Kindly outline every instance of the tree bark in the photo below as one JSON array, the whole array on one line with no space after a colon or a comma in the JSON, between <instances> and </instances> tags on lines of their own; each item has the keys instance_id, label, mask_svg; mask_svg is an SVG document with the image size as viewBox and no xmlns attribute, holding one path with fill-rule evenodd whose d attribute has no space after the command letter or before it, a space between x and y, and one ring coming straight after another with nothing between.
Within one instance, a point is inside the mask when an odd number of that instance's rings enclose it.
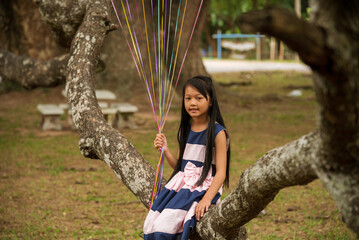
<instances>
[{"instance_id":1,"label":"tree bark","mask_svg":"<svg viewBox=\"0 0 359 240\"><path fill-rule=\"evenodd\" d=\"M240 28L244 33L249 32L253 33L260 32L274 37L281 40L289 47L298 53L303 62L315 69L323 67L323 68L328 64L329 56L329 52L324 45L325 39L325 35L321 29L321 28L315 25L299 19L294 13L287 9L271 8L267 8L266 10L254 11L244 14L239 19L239 23Z\"/></svg>"},{"instance_id":2,"label":"tree bark","mask_svg":"<svg viewBox=\"0 0 359 240\"><path fill-rule=\"evenodd\" d=\"M316 170L321 181L328 190L335 201L342 215L343 221L359 236L359 122L359 43L358 39L359 33L359 3L356 1L351 1L344 4L334 1L327 1L319 0L312 3L311 9L313 10L312 21L316 23L324 30L326 35L325 44L331 53L330 58L330 65L327 66L326 71L314 71L314 85L319 106L319 127L323 151L320 152L321 157L315 160Z\"/></svg>"},{"instance_id":3,"label":"tree bark","mask_svg":"<svg viewBox=\"0 0 359 240\"><path fill-rule=\"evenodd\" d=\"M243 22L242 26L244 31L261 32L278 38L297 51L302 60L313 69L313 76L314 88L319 106L319 114L318 129L320 138L318 156L312 163L316 173L335 201L342 215L344 222L359 236L359 107L359 45L358 41L359 31L359 17L357 13L359 9L359 3L354 1L343 3L332 1L317 0L311 2L311 23L300 20L287 11L270 9L263 12L257 12L249 13L242 17ZM282 22L284 15L286 20Z\"/></svg>"},{"instance_id":4,"label":"tree bark","mask_svg":"<svg viewBox=\"0 0 359 240\"><path fill-rule=\"evenodd\" d=\"M207 18L207 23L204 30L206 38L207 41L209 46L212 50L212 55L209 55L209 50L208 53L208 57L212 57L217 56L217 44L216 40L212 37L210 30L210 24L208 19Z\"/></svg>"},{"instance_id":5,"label":"tree bark","mask_svg":"<svg viewBox=\"0 0 359 240\"><path fill-rule=\"evenodd\" d=\"M30 0L13 0L11 1L0 1L0 49L8 51L20 56L26 55L31 58L39 60L48 60L60 55L64 54L69 51L56 45L54 38L45 22L43 21L36 5Z\"/></svg>"},{"instance_id":6,"label":"tree bark","mask_svg":"<svg viewBox=\"0 0 359 240\"><path fill-rule=\"evenodd\" d=\"M263 156L251 167L243 172L238 185L221 203L206 214L197 225L197 230L204 239L239 239L238 234L240 227L258 215L274 198L281 188L297 185L305 185L317 178L312 166L313 161L317 158L317 143L319 139L318 133L311 133L284 146L271 150Z\"/></svg>"},{"instance_id":7,"label":"tree bark","mask_svg":"<svg viewBox=\"0 0 359 240\"><path fill-rule=\"evenodd\" d=\"M65 74L67 62L70 56L67 54L60 56L48 61L39 61L32 59L28 57L19 57L12 53L5 51L0 50L0 78L5 79L19 83L22 86L27 89L32 89L38 87L53 87L65 82Z\"/></svg>"},{"instance_id":8,"label":"tree bark","mask_svg":"<svg viewBox=\"0 0 359 240\"><path fill-rule=\"evenodd\" d=\"M204 0L197 24L194 33L193 38L191 42L189 47L188 54L184 63L183 70L181 76L181 80L180 80L177 88L180 93L182 92L182 88L186 79L188 79L197 75L208 75L208 74L205 68L202 60L201 45L202 29L203 29L207 19L209 6L211 1ZM194 3L191 9L190 16L193 16L198 12L200 0L199 2L198 0L196 6ZM186 21L187 25L187 29L191 29L195 21ZM189 36L182 37L186 40L189 39L190 30L185 34ZM194 19L193 17L190 19Z\"/></svg>"},{"instance_id":9,"label":"tree bark","mask_svg":"<svg viewBox=\"0 0 359 240\"><path fill-rule=\"evenodd\" d=\"M88 1L82 1L64 0L60 1L52 0L33 0L38 6L43 19L48 25L53 33L58 44L62 46L67 48L71 46L71 42L83 18L85 12L85 8Z\"/></svg>"}]
</instances>

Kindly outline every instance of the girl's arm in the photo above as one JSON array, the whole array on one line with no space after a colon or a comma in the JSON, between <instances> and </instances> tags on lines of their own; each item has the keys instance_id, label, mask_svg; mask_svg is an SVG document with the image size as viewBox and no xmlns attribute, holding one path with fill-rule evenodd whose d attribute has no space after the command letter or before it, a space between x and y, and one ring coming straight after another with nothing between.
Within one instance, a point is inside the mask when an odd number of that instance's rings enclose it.
<instances>
[{"instance_id":1,"label":"girl's arm","mask_svg":"<svg viewBox=\"0 0 359 240\"><path fill-rule=\"evenodd\" d=\"M154 141L154 145L157 150L163 149L165 157L167 160L170 166L170 167L174 169L177 163L178 159L174 157L174 156L171 152L168 147L166 138L164 134L157 134L155 139Z\"/></svg>"},{"instance_id":2,"label":"girl's arm","mask_svg":"<svg viewBox=\"0 0 359 240\"><path fill-rule=\"evenodd\" d=\"M225 131L222 131L217 134L215 141L216 157L216 173L213 180L211 185L207 192L202 199L197 205L195 211L197 220L203 217L204 213L209 210L209 206L211 205L211 202L221 187L226 177L227 154L227 141Z\"/></svg>"}]
</instances>

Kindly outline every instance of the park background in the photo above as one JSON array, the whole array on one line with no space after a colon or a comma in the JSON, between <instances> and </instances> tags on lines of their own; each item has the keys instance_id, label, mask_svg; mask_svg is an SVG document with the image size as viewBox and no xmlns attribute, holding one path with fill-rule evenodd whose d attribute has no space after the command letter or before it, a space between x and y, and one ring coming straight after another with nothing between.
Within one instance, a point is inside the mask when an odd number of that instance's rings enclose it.
<instances>
[{"instance_id":1,"label":"park background","mask_svg":"<svg viewBox=\"0 0 359 240\"><path fill-rule=\"evenodd\" d=\"M20 85L10 81L2 81L0 100L0 239L138 239L147 210L142 204L117 178L111 169L101 161L91 160L83 157L78 148L78 133L68 125L67 116L61 117L62 131L41 131L41 116L36 107L40 103L60 104L66 102L62 92L64 84L51 88L23 89ZM312 85L311 74L308 69L279 71L271 70L234 70L230 72L212 72L211 76L217 84L220 106L231 137L232 154L229 189L224 190L224 198L237 184L242 172L269 150L296 139L316 128L316 103ZM260 215L245 225L250 239L355 239L354 233L345 226L334 202L318 179L308 185L292 187L282 190ZM125 80L113 80L123 73L115 66L108 66L107 70L101 72L97 75L96 88L110 89L118 95L116 101L130 102L140 109L135 115L136 129L119 129L152 166L157 164L158 156L152 145L156 129L152 114L144 98L145 90L136 90L134 94L129 89L136 88L138 80L131 68L127 69L132 75L126 76ZM44 61L67 50L55 43L37 11L37 7L30 1L14 1L10 3L2 3L5 10L11 8L17 21L9 23L20 32L8 31L1 37L3 47L20 55L26 55ZM220 1L211 1L208 18L202 35L201 46L204 59L209 63L217 56L216 41L212 36L220 31L224 33L241 33L234 21L244 12L254 9L260 9L269 4L276 4L294 10L294 2L290 1L228 1L228 5ZM244 58L253 62L257 60L299 64L297 56L284 45L270 38L264 37L260 40L261 51L258 59L258 48L242 53L224 50L222 58ZM178 97L173 104L165 130L172 148L176 149L176 134L179 122L180 102ZM307 1L301 1L300 18L307 19L309 10ZM109 55L106 47L112 44L109 39L104 48L104 59L114 57ZM302 95L294 97L287 95L293 90L300 90ZM8 42L10 34L19 34L17 41ZM171 174L170 167L165 165L165 178ZM119 30L109 34L116 36ZM254 41L248 38L239 41Z\"/></svg>"}]
</instances>

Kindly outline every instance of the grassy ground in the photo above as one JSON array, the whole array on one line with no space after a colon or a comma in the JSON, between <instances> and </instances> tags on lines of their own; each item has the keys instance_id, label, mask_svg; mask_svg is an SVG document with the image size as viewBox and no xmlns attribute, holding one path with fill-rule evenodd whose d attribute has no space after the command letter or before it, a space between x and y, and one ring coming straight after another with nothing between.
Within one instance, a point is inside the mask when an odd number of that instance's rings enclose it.
<instances>
[{"instance_id":1,"label":"grassy ground","mask_svg":"<svg viewBox=\"0 0 359 240\"><path fill-rule=\"evenodd\" d=\"M39 129L40 116L36 109L37 103L60 103L65 101L61 95L62 86L54 89L39 89L29 92L14 92L0 96L0 239L137 239L147 211L116 177L106 164L100 161L85 159L78 150L78 134L69 129L59 132L44 132ZM225 191L226 196L239 182L240 174L268 150L296 139L302 135L315 129L315 118L316 106L311 85L310 75L277 72L275 73L255 73L219 74L213 76L220 83L237 83L219 90L220 105L231 137L232 159L230 174L230 189ZM254 219L246 225L250 239L355 239L355 235L342 223L340 214L330 196L318 180L307 185L283 189L265 209L265 214ZM122 131L153 166L158 161L158 153L152 147L155 128L147 103L141 103L142 99L131 99L141 110L135 118L141 124L139 129ZM173 148L177 148L175 138L178 125L179 104L175 102L165 130ZM304 87L303 96L298 98L287 98L287 93L297 87ZM165 176L169 176L170 170L166 164ZM242 82L250 83L246 86L235 85ZM66 127L66 118L62 120Z\"/></svg>"}]
</instances>

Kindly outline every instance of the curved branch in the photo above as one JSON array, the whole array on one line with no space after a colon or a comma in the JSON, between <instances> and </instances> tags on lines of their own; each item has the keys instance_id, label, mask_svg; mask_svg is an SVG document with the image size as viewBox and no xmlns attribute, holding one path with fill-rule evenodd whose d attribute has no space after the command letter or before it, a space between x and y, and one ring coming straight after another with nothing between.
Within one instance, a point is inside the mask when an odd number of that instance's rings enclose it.
<instances>
[{"instance_id":1,"label":"curved branch","mask_svg":"<svg viewBox=\"0 0 359 240\"><path fill-rule=\"evenodd\" d=\"M274 198L280 189L291 186L307 184L317 178L316 174L312 168L313 160L317 158L319 135L318 133L311 133L281 147L272 150L263 156L251 167L243 172L238 187L234 190L217 206L208 212L198 224L196 229L204 239L211 239L212 236L216 236L216 239L238 239L238 233L243 225L258 215Z\"/></svg>"},{"instance_id":2,"label":"curved branch","mask_svg":"<svg viewBox=\"0 0 359 240\"><path fill-rule=\"evenodd\" d=\"M69 58L69 54L67 54L60 56L48 61L39 61L32 59L28 57L21 57L14 54L8 51L0 50L0 77L19 83L22 86L27 89L32 89L38 87L53 87L65 82L65 77L66 65Z\"/></svg>"},{"instance_id":3,"label":"curved branch","mask_svg":"<svg viewBox=\"0 0 359 240\"><path fill-rule=\"evenodd\" d=\"M259 11L253 11L243 14L239 19L239 27L244 32L258 32L272 36L281 40L293 50L298 53L303 62L314 68L321 68L326 66L329 62L329 54L325 44L325 35L322 29L306 21L299 19L295 14L295 13L287 9L281 8L269 8Z\"/></svg>"},{"instance_id":4,"label":"curved branch","mask_svg":"<svg viewBox=\"0 0 359 240\"><path fill-rule=\"evenodd\" d=\"M56 40L61 46L66 47L71 47L71 42L77 30L81 23L85 13L86 9L86 5L88 1L68 0L57 1L55 0L33 0L38 6L43 19L48 25L52 31L54 35Z\"/></svg>"}]
</instances>

